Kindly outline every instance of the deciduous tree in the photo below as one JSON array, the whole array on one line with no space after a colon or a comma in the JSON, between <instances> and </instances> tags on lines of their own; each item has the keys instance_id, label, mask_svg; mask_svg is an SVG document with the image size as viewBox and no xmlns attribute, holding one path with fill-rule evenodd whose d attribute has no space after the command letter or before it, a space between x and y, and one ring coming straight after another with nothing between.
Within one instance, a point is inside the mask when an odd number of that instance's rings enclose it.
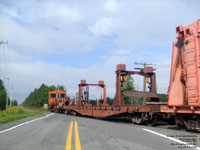
<instances>
[{"instance_id":1,"label":"deciduous tree","mask_svg":"<svg viewBox=\"0 0 200 150\"><path fill-rule=\"evenodd\" d=\"M122 91L130 91L135 90L134 84L134 80L131 75L127 75L127 80L128 81L124 82L123 83ZM136 99L134 98L123 96L123 97L125 104L130 105L134 104L135 102L136 104Z\"/></svg>"},{"instance_id":2,"label":"deciduous tree","mask_svg":"<svg viewBox=\"0 0 200 150\"><path fill-rule=\"evenodd\" d=\"M16 99L12 101L11 104L13 106L17 106L18 104L17 100Z\"/></svg>"},{"instance_id":3,"label":"deciduous tree","mask_svg":"<svg viewBox=\"0 0 200 150\"><path fill-rule=\"evenodd\" d=\"M3 110L6 108L6 92L4 84L2 80L0 78L0 109Z\"/></svg>"}]
</instances>

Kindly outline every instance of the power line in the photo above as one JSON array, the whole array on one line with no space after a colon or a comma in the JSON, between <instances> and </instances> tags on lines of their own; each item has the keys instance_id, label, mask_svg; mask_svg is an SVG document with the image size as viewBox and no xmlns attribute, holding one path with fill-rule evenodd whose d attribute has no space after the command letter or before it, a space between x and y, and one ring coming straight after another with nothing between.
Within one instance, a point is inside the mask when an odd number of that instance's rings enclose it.
<instances>
[{"instance_id":1,"label":"power line","mask_svg":"<svg viewBox=\"0 0 200 150\"><path fill-rule=\"evenodd\" d=\"M10 87L11 91L11 95L10 104L10 108L12 106L13 96L13 86Z\"/></svg>"},{"instance_id":2,"label":"power line","mask_svg":"<svg viewBox=\"0 0 200 150\"><path fill-rule=\"evenodd\" d=\"M3 70L1 66L2 66L1 63L2 65L2 60L3 58L1 54L1 49L0 50L0 80L2 75L3 78ZM0 47L1 48L1 45Z\"/></svg>"},{"instance_id":3,"label":"power line","mask_svg":"<svg viewBox=\"0 0 200 150\"><path fill-rule=\"evenodd\" d=\"M5 60L5 64L7 75L8 78L9 76L9 71L8 67L9 69L8 64L7 55L7 51L5 50L5 46L3 44L3 50L5 57L4 56Z\"/></svg>"},{"instance_id":4,"label":"power line","mask_svg":"<svg viewBox=\"0 0 200 150\"><path fill-rule=\"evenodd\" d=\"M151 66L156 66L156 64L148 63L145 62L143 63L138 62L140 63L136 62L134 62L134 64L139 65L143 65L145 67L150 65Z\"/></svg>"},{"instance_id":5,"label":"power line","mask_svg":"<svg viewBox=\"0 0 200 150\"><path fill-rule=\"evenodd\" d=\"M2 65L2 68L0 70L2 73L3 74L3 70L7 73L3 75L6 75L4 76L9 76L8 66L6 58L6 54L4 45L9 43L7 42L9 41L0 41L0 47L3 49L0 49L2 51L2 55L4 56L0 57L2 58L0 59L4 61L0 62L0 63L4 64L5 62L5 66L4 69Z\"/></svg>"},{"instance_id":6,"label":"power line","mask_svg":"<svg viewBox=\"0 0 200 150\"><path fill-rule=\"evenodd\" d=\"M4 40L1 41L7 41L8 43L8 40L4 37L0 35L0 38Z\"/></svg>"},{"instance_id":7,"label":"power line","mask_svg":"<svg viewBox=\"0 0 200 150\"><path fill-rule=\"evenodd\" d=\"M8 101L9 89L9 79L11 78L8 77L4 79L8 80L7 81L7 85L6 96L6 110L8 107Z\"/></svg>"},{"instance_id":8,"label":"power line","mask_svg":"<svg viewBox=\"0 0 200 150\"><path fill-rule=\"evenodd\" d=\"M0 44L8 44L8 41L0 41Z\"/></svg>"},{"instance_id":9,"label":"power line","mask_svg":"<svg viewBox=\"0 0 200 150\"><path fill-rule=\"evenodd\" d=\"M8 62L8 67L9 75L12 76L11 62L10 51L9 47L8 46L10 45L6 44L6 46L7 52L6 50L7 54Z\"/></svg>"},{"instance_id":10,"label":"power line","mask_svg":"<svg viewBox=\"0 0 200 150\"><path fill-rule=\"evenodd\" d=\"M9 91L9 82L10 78L9 77L11 70L8 65L9 62L9 66L10 64L10 57L7 55L10 55L6 53L4 45L7 44L8 44L8 42L5 38L0 35L1 39L4 39L0 41L0 47L2 47L2 49L0 49L0 52L2 51L3 56L1 56L0 57L1 59L0 60L4 60L0 62L0 75L4 73L2 72L7 72L7 74L3 74L7 76L7 77L4 78L7 80L7 84L6 97L6 110L8 107ZM1 67L1 63L6 65L3 66L5 66L3 70L3 67ZM7 61L7 57L9 57L8 61L9 61L8 63ZM11 100L10 102L10 107L11 105ZM10 88L13 89L13 87ZM1 53L0 54L1 55Z\"/></svg>"}]
</instances>

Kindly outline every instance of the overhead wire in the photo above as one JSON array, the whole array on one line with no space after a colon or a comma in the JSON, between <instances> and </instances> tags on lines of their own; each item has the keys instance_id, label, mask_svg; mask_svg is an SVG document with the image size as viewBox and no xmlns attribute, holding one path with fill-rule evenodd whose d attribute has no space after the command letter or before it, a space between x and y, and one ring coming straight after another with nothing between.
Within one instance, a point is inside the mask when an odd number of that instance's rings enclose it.
<instances>
[{"instance_id":1,"label":"overhead wire","mask_svg":"<svg viewBox=\"0 0 200 150\"><path fill-rule=\"evenodd\" d=\"M4 56L4 61L5 65L4 69L6 73L6 77L9 77L9 70L8 67L9 69L8 64L7 56L8 58L7 53L5 49L5 45L3 44L2 44Z\"/></svg>"},{"instance_id":2,"label":"overhead wire","mask_svg":"<svg viewBox=\"0 0 200 150\"><path fill-rule=\"evenodd\" d=\"M0 35L0 38L4 40L1 41L5 40L3 41L8 41L6 38Z\"/></svg>"},{"instance_id":3,"label":"overhead wire","mask_svg":"<svg viewBox=\"0 0 200 150\"><path fill-rule=\"evenodd\" d=\"M0 46L0 79L2 79L3 75L2 62L3 57L2 56L2 52L1 43Z\"/></svg>"},{"instance_id":4,"label":"overhead wire","mask_svg":"<svg viewBox=\"0 0 200 150\"><path fill-rule=\"evenodd\" d=\"M11 65L12 67L11 63L12 65L11 60L12 60L11 57L10 53L9 44L6 44L6 50L7 48L6 53L7 51L8 64L9 76L12 77L12 68Z\"/></svg>"},{"instance_id":5,"label":"overhead wire","mask_svg":"<svg viewBox=\"0 0 200 150\"><path fill-rule=\"evenodd\" d=\"M0 43L1 41L0 46L0 79L10 78L11 74L11 69L12 71L11 66L10 55L10 51L8 47L8 40L2 36L0 34Z\"/></svg>"}]
</instances>

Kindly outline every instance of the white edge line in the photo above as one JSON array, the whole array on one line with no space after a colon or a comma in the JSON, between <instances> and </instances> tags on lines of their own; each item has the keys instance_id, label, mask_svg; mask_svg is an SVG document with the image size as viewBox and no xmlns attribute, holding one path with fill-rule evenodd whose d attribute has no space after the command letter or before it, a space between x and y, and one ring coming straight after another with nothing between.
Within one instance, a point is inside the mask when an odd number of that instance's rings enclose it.
<instances>
[{"instance_id":1,"label":"white edge line","mask_svg":"<svg viewBox=\"0 0 200 150\"><path fill-rule=\"evenodd\" d=\"M25 122L12 127L4 130L2 131L0 131L0 135L1 134L8 131L12 130L19 127L32 122L46 118L54 114L55 113L50 113L52 114L49 114L43 117L38 118Z\"/></svg>"},{"instance_id":2,"label":"white edge line","mask_svg":"<svg viewBox=\"0 0 200 150\"><path fill-rule=\"evenodd\" d=\"M194 147L194 145L191 145L187 143L182 141L175 138L169 137L165 135L159 133L148 129L143 128L143 130L148 131L149 132L160 136L174 141L179 143L184 144L190 147L190 148L194 148L194 149L200 150L200 147L195 147L197 146Z\"/></svg>"}]
</instances>

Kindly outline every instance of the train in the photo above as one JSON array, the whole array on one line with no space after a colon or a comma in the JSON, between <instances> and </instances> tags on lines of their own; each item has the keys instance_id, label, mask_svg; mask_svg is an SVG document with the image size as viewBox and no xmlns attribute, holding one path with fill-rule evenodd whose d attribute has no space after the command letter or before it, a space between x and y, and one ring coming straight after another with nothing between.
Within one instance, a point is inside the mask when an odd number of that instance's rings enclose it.
<instances>
[{"instance_id":1,"label":"train","mask_svg":"<svg viewBox=\"0 0 200 150\"><path fill-rule=\"evenodd\" d=\"M161 107L161 112L166 113L171 116L174 116L176 123L179 128L191 130L200 130L200 20L199 20L185 27L181 25L176 28L177 37L177 41L173 42L172 58L171 63L170 79L168 104Z\"/></svg>"},{"instance_id":2,"label":"train","mask_svg":"<svg viewBox=\"0 0 200 150\"><path fill-rule=\"evenodd\" d=\"M176 124L180 129L196 131L200 131L200 19L195 22L185 27L181 25L176 27L177 41L173 42L173 46L171 63L170 78L167 103L163 102L160 102L157 92L156 81L156 74L153 68L154 67L146 66L138 71L134 70L127 70L125 64L118 64L116 68L116 91L113 104L109 105L106 98L106 86L102 80L97 83L87 83L86 80L82 80L78 86L78 97L76 102L60 98L59 96L55 97L52 93L61 93L64 91L51 91L49 95L49 107L51 111L55 111L64 112L68 114L96 117L108 117L125 116L130 118L134 124L145 124L151 126L156 125L158 120L163 120L168 121L169 124ZM127 75L138 75L143 76L148 87L147 91L137 91L133 90L127 91L123 91L122 88L127 79ZM86 87L95 86L102 88L103 92L103 97L98 101L96 107L89 103L89 93ZM125 105L124 101L124 97L140 98L144 98L147 100L141 105Z\"/></svg>"},{"instance_id":3,"label":"train","mask_svg":"<svg viewBox=\"0 0 200 150\"><path fill-rule=\"evenodd\" d=\"M48 94L48 106L50 111L52 112L56 111L60 112L64 112L64 105L68 105L68 102L66 96L66 91L60 90L53 90L55 91L50 91Z\"/></svg>"}]
</instances>

